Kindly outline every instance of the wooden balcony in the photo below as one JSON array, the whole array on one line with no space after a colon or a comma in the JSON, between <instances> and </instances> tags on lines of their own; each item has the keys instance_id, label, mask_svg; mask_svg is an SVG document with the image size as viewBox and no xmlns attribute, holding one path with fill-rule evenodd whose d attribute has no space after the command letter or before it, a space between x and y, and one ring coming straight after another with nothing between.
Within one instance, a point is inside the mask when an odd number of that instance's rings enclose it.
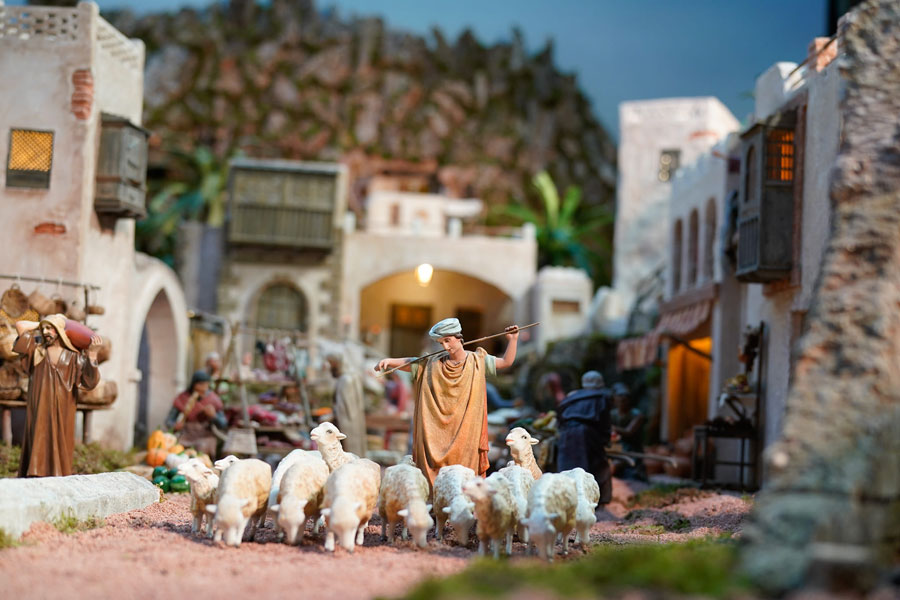
<instances>
[{"instance_id":1,"label":"wooden balcony","mask_svg":"<svg viewBox=\"0 0 900 600\"><path fill-rule=\"evenodd\" d=\"M305 248L330 249L334 242L333 210L308 207L276 206L254 203L235 203L232 207L232 211L228 234L229 243L262 246L277 246L289 248Z\"/></svg>"}]
</instances>

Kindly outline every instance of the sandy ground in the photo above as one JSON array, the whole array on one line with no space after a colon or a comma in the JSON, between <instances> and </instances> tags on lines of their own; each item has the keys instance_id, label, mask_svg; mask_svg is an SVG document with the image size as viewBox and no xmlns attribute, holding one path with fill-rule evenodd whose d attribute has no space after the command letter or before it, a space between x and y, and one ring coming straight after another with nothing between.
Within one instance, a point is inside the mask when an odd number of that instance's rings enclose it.
<instances>
[{"instance_id":1,"label":"sandy ground","mask_svg":"<svg viewBox=\"0 0 900 600\"><path fill-rule=\"evenodd\" d=\"M294 548L276 541L274 529L261 529L255 542L244 542L239 549L225 547L190 532L189 495L169 494L165 502L107 518L103 527L73 534L62 534L49 524L36 523L24 537L22 546L0 550L0 579L3 598L30 599L115 598L120 599L171 598L199 600L206 598L272 598L318 596L348 600L401 595L426 577L448 575L462 570L476 553L474 542L467 548L430 541L428 550L417 550L407 541L392 547L383 544L376 516L366 532L364 547L351 554L339 548L334 554L323 551L321 539L308 533L302 544ZM738 534L751 505L740 497L706 492L671 505L635 513L626 503L636 486L615 480L614 501L598 514L599 520L592 531L592 543L647 543L670 542L718 534ZM514 561L534 561L525 555L525 544L514 543ZM661 532L660 523L680 523L676 532ZM585 552L576 545L567 560L579 557Z\"/></svg>"}]
</instances>

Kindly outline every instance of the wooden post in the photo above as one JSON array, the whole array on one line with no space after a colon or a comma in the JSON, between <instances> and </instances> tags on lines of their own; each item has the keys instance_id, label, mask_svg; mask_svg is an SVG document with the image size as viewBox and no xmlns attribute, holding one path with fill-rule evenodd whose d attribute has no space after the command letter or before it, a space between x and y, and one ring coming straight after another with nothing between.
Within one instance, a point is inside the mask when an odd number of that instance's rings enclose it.
<instances>
[{"instance_id":1,"label":"wooden post","mask_svg":"<svg viewBox=\"0 0 900 600\"><path fill-rule=\"evenodd\" d=\"M88 444L92 442L92 434L91 430L92 420L92 410L82 409L83 421L83 425L82 438L83 444Z\"/></svg>"},{"instance_id":2,"label":"wooden post","mask_svg":"<svg viewBox=\"0 0 900 600\"><path fill-rule=\"evenodd\" d=\"M7 446L11 446L12 442L11 409L5 406L2 410L2 437L3 441Z\"/></svg>"}]
</instances>

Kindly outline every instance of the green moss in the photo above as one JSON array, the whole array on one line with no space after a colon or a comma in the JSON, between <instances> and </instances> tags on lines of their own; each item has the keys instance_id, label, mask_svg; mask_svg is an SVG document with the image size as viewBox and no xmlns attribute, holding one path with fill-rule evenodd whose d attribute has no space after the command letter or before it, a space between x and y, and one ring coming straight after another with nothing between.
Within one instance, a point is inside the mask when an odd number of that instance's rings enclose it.
<instances>
[{"instance_id":1,"label":"green moss","mask_svg":"<svg viewBox=\"0 0 900 600\"><path fill-rule=\"evenodd\" d=\"M686 487L682 484L663 484L656 485L635 495L629 500L628 505L630 507L658 508L677 503L683 500L695 499L703 496L704 492L696 488Z\"/></svg>"},{"instance_id":2,"label":"green moss","mask_svg":"<svg viewBox=\"0 0 900 600\"><path fill-rule=\"evenodd\" d=\"M2 528L0 528L0 549L10 548L19 546L21 544L17 539Z\"/></svg>"},{"instance_id":3,"label":"green moss","mask_svg":"<svg viewBox=\"0 0 900 600\"><path fill-rule=\"evenodd\" d=\"M0 443L0 478L16 477L21 459L21 447L13 445L9 446Z\"/></svg>"},{"instance_id":4,"label":"green moss","mask_svg":"<svg viewBox=\"0 0 900 600\"><path fill-rule=\"evenodd\" d=\"M104 527L106 524L104 519L92 516L82 521L76 517L70 512L61 515L51 523L60 531L65 534L70 534L97 528Z\"/></svg>"},{"instance_id":5,"label":"green moss","mask_svg":"<svg viewBox=\"0 0 900 600\"><path fill-rule=\"evenodd\" d=\"M405 597L409 600L429 600L441 598L500 597L527 589L548 590L561 597L599 597L634 588L719 598L736 596L747 589L747 583L735 574L736 548L734 544L705 539L684 544L620 546L596 545L591 553L581 559L548 565L537 565L531 562L519 565L508 562L478 561L461 573L444 579L427 580Z\"/></svg>"},{"instance_id":6,"label":"green moss","mask_svg":"<svg viewBox=\"0 0 900 600\"><path fill-rule=\"evenodd\" d=\"M115 471L130 465L134 464L134 450L126 452L104 448L99 444L95 442L86 445L82 444L76 444L73 459L73 474L92 474Z\"/></svg>"}]
</instances>

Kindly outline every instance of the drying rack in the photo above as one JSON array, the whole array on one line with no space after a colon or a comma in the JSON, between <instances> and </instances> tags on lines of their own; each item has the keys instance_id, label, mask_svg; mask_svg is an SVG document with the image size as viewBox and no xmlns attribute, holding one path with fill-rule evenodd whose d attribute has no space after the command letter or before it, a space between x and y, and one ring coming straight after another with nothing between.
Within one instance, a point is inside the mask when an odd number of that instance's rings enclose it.
<instances>
[{"instance_id":1,"label":"drying rack","mask_svg":"<svg viewBox=\"0 0 900 600\"><path fill-rule=\"evenodd\" d=\"M0 279L12 280L18 282L24 281L28 282L52 284L59 286L64 286L84 289L84 296L85 308L89 303L89 291L100 291L100 286L83 282L65 280L61 278L50 278L27 275L15 274L0 274Z\"/></svg>"}]
</instances>

